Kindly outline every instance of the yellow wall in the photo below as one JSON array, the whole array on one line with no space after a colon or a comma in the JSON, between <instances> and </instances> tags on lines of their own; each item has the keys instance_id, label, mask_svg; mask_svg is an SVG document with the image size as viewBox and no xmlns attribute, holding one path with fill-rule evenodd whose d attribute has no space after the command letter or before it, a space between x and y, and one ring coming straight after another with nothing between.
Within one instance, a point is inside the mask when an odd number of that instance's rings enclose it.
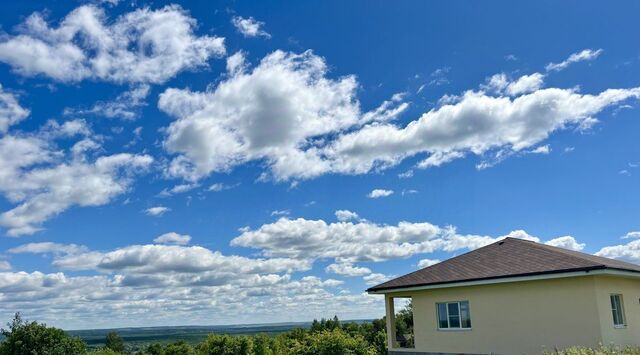
<instances>
[{"instance_id":1,"label":"yellow wall","mask_svg":"<svg viewBox=\"0 0 640 355\"><path fill-rule=\"evenodd\" d=\"M603 344L628 345L636 345L640 344L640 280L606 276L599 276L595 278L597 294L598 308L599 314L601 321L601 329L603 340ZM626 319L626 327L622 328L615 328L613 324L610 300L610 294L622 294L623 298L623 306Z\"/></svg>"},{"instance_id":2,"label":"yellow wall","mask_svg":"<svg viewBox=\"0 0 640 355\"><path fill-rule=\"evenodd\" d=\"M387 294L387 302L389 306L389 296L412 296L414 308L414 327L416 347L410 351L456 353L539 354L544 351L550 351L575 345L592 346L612 341L627 344L640 341L640 306L638 302L640 295L640 280L625 279L600 276L583 276L577 277L438 289ZM472 325L472 330L437 330L436 302L469 301ZM609 293L623 293L628 329L613 329L609 298Z\"/></svg>"}]
</instances>

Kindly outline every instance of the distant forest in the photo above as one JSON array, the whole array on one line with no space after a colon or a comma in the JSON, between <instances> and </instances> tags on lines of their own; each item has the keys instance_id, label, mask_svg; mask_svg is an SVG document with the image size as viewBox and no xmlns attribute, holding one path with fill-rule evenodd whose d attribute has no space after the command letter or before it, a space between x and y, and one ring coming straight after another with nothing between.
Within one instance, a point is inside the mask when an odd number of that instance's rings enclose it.
<instances>
[{"instance_id":1,"label":"distant forest","mask_svg":"<svg viewBox=\"0 0 640 355\"><path fill-rule=\"evenodd\" d=\"M117 332L107 333L102 346L93 349L80 337L70 335L62 330L34 321L26 321L17 313L13 320L8 324L8 328L1 331L3 339L0 345L0 355L30 355L34 354L53 355L120 355L124 354L147 355L340 355L344 354L363 355L387 355L385 318L368 322L342 322L336 317L330 319L314 320L308 328L298 328L277 334L234 335L210 333L202 341L195 343L183 340L150 342L145 344L136 343L132 344L125 342ZM403 310L399 312L396 322L406 329L412 328L412 320L408 311Z\"/></svg>"}]
</instances>

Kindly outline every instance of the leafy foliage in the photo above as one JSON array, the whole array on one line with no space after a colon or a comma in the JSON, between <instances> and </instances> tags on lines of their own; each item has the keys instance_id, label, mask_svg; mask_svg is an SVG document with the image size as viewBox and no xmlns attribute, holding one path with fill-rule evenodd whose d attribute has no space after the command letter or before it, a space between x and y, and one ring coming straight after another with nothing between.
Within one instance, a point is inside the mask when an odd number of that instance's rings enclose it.
<instances>
[{"instance_id":1,"label":"leafy foliage","mask_svg":"<svg viewBox=\"0 0 640 355\"><path fill-rule=\"evenodd\" d=\"M105 347L117 353L121 353L125 351L125 348L124 343L122 339L118 334L117 332L111 332L107 334L105 341Z\"/></svg>"},{"instance_id":2,"label":"leafy foliage","mask_svg":"<svg viewBox=\"0 0 640 355\"><path fill-rule=\"evenodd\" d=\"M558 355L640 355L640 347L629 347L607 346L601 346L597 348L573 347L563 350L557 350L549 354Z\"/></svg>"},{"instance_id":3,"label":"leafy foliage","mask_svg":"<svg viewBox=\"0 0 640 355\"><path fill-rule=\"evenodd\" d=\"M81 355L86 353L86 347L84 343L81 339L69 336L63 330L51 327L35 322L27 322L17 313L8 325L8 329L1 329L0 333L5 337L4 341L0 344L0 355Z\"/></svg>"}]
</instances>

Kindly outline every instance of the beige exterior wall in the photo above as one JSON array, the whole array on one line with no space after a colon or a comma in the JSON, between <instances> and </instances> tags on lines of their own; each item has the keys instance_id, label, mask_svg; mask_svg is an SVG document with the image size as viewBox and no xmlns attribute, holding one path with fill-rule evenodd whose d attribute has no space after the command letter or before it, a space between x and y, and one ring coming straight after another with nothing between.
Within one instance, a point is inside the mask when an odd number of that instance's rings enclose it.
<instances>
[{"instance_id":1,"label":"beige exterior wall","mask_svg":"<svg viewBox=\"0 0 640 355\"><path fill-rule=\"evenodd\" d=\"M405 351L455 353L538 354L575 345L597 346L601 343L631 344L640 341L640 279L628 279L599 276L582 276L576 277L447 288L386 294L388 329L392 331L389 306L392 302L391 297L412 296L414 308L415 349ZM469 301L472 330L439 330L437 326L436 302ZM628 325L626 329L614 329L609 299L610 293L622 293ZM391 350L402 351L406 350L390 347Z\"/></svg>"},{"instance_id":2,"label":"beige exterior wall","mask_svg":"<svg viewBox=\"0 0 640 355\"><path fill-rule=\"evenodd\" d=\"M622 346L629 345L640 345L640 280L616 277L604 276L599 276L595 278L596 284L598 307L599 314L601 322L601 331L603 340L603 344L613 344ZM621 294L623 299L623 305L626 321L626 326L622 328L616 328L613 324L610 297L611 294Z\"/></svg>"}]
</instances>

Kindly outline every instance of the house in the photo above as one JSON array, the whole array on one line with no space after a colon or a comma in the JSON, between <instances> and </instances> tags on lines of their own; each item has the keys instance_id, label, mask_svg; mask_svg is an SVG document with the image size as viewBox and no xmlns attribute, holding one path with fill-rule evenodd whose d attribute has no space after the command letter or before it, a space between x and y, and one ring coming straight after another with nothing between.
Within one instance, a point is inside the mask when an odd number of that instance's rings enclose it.
<instances>
[{"instance_id":1,"label":"house","mask_svg":"<svg viewBox=\"0 0 640 355\"><path fill-rule=\"evenodd\" d=\"M640 345L640 266L633 264L513 238L507 238L500 241L375 286L367 290L370 294L383 294L385 298L389 353L394 355L441 354L539 354L576 345L594 347L600 344ZM394 302L402 298L410 298L413 308L413 334L396 334Z\"/></svg>"}]
</instances>

